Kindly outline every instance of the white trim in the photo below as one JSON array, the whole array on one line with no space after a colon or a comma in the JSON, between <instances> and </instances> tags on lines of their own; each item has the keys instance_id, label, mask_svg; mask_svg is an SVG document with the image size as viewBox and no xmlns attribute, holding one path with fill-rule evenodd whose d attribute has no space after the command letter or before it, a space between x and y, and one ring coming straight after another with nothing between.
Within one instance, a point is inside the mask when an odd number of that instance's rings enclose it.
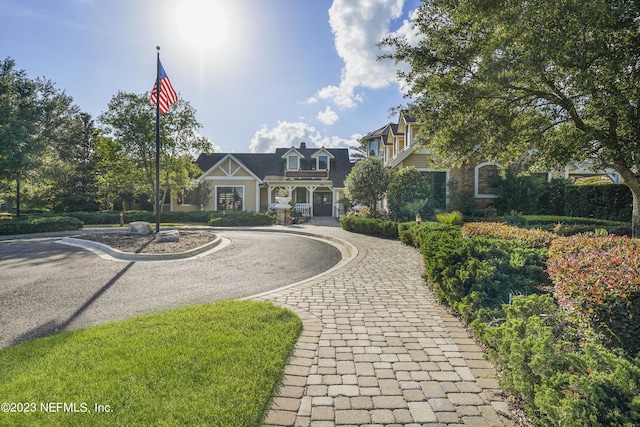
<instances>
[{"instance_id":1,"label":"white trim","mask_svg":"<svg viewBox=\"0 0 640 427\"><path fill-rule=\"evenodd\" d=\"M239 160L231 154L226 154L225 156L212 166L199 177L195 181L200 182L205 179L254 179L259 182L263 181L258 177L248 168ZM221 167L225 160L229 160L229 171L231 168L231 160L235 161L239 166L231 174L223 169ZM238 177L234 175L241 169L245 170L250 176L248 177ZM214 176L208 175L213 172L216 168L220 168L225 175L219 176Z\"/></svg>"},{"instance_id":2,"label":"white trim","mask_svg":"<svg viewBox=\"0 0 640 427\"><path fill-rule=\"evenodd\" d=\"M495 162L483 162L475 166L474 171L474 197L481 199L491 199L498 198L498 196L494 194L489 194L479 193L479 170L486 166L500 166L500 164Z\"/></svg>"},{"instance_id":3,"label":"white trim","mask_svg":"<svg viewBox=\"0 0 640 427\"><path fill-rule=\"evenodd\" d=\"M254 181L258 182L259 181L254 178L249 176L208 176L201 179L204 180L211 181L215 180L234 181Z\"/></svg>"},{"instance_id":4,"label":"white trim","mask_svg":"<svg viewBox=\"0 0 640 427\"><path fill-rule=\"evenodd\" d=\"M450 174L451 168L442 170L430 168L415 168L419 172L445 172L445 205L448 210L450 203Z\"/></svg>"}]
</instances>

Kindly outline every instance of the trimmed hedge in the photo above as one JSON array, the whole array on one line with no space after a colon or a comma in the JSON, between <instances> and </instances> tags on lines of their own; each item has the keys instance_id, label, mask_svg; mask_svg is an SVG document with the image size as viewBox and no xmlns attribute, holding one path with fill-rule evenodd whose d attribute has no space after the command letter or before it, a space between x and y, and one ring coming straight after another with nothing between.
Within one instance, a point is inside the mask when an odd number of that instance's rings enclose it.
<instances>
[{"instance_id":1,"label":"trimmed hedge","mask_svg":"<svg viewBox=\"0 0 640 427\"><path fill-rule=\"evenodd\" d=\"M566 187L565 194L565 215L577 217L591 217L616 221L621 221L630 222L632 211L632 195L630 190L626 184L612 184L610 185L570 185Z\"/></svg>"},{"instance_id":2,"label":"trimmed hedge","mask_svg":"<svg viewBox=\"0 0 640 427\"><path fill-rule=\"evenodd\" d=\"M549 250L548 272L555 286L554 293L559 302L569 313L585 337L598 340L602 339L606 346L622 348L634 356L640 352L640 263L640 240L625 237L613 236L589 237L580 235L556 240Z\"/></svg>"},{"instance_id":3,"label":"trimmed hedge","mask_svg":"<svg viewBox=\"0 0 640 427\"><path fill-rule=\"evenodd\" d=\"M403 242L420 247L426 270L426 275L440 301L446 303L466 321L470 321L483 313L500 307L503 303L507 303L513 294L530 294L549 283L545 272L546 250L531 247L521 241L494 239L483 237L464 238L460 227L433 223L424 223L412 226L408 224L399 226Z\"/></svg>"},{"instance_id":4,"label":"trimmed hedge","mask_svg":"<svg viewBox=\"0 0 640 427\"><path fill-rule=\"evenodd\" d=\"M390 220L382 220L356 216L344 216L339 219L343 230L391 239L398 239L398 223Z\"/></svg>"},{"instance_id":5,"label":"trimmed hedge","mask_svg":"<svg viewBox=\"0 0 640 427\"><path fill-rule=\"evenodd\" d=\"M218 212L210 213L210 218L208 222L209 225L218 227L241 226L255 226L272 225L275 221L275 216L267 213L253 212L239 212L229 211L227 212Z\"/></svg>"},{"instance_id":6,"label":"trimmed hedge","mask_svg":"<svg viewBox=\"0 0 640 427\"><path fill-rule=\"evenodd\" d=\"M26 234L31 233L52 232L74 230L82 229L83 225L82 221L75 218L60 216L53 216L51 217L34 217L21 219L5 220L0 221L0 235Z\"/></svg>"},{"instance_id":7,"label":"trimmed hedge","mask_svg":"<svg viewBox=\"0 0 640 427\"><path fill-rule=\"evenodd\" d=\"M463 236L468 237L482 236L499 239L517 240L525 243L530 246L540 248L549 246L553 240L558 237L556 234L538 229L525 229L501 223L485 222L472 222L463 224L462 231Z\"/></svg>"}]
</instances>

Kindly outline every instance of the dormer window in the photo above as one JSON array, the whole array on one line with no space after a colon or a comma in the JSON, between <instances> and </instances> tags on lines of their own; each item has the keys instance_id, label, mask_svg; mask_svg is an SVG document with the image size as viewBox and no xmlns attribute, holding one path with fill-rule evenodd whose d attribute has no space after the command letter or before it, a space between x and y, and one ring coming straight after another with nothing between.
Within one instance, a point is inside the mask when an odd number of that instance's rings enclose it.
<instances>
[{"instance_id":1,"label":"dormer window","mask_svg":"<svg viewBox=\"0 0 640 427\"><path fill-rule=\"evenodd\" d=\"M288 156L288 160L287 169L290 170L299 170L299 158L296 154L292 154Z\"/></svg>"},{"instance_id":2,"label":"dormer window","mask_svg":"<svg viewBox=\"0 0 640 427\"><path fill-rule=\"evenodd\" d=\"M315 170L321 170L330 171L330 163L334 156L327 150L324 147L314 153L311 157L315 162Z\"/></svg>"},{"instance_id":3,"label":"dormer window","mask_svg":"<svg viewBox=\"0 0 640 427\"><path fill-rule=\"evenodd\" d=\"M321 155L317 157L317 165L316 169L319 170L327 170L329 167L329 160L328 156L324 155Z\"/></svg>"}]
</instances>

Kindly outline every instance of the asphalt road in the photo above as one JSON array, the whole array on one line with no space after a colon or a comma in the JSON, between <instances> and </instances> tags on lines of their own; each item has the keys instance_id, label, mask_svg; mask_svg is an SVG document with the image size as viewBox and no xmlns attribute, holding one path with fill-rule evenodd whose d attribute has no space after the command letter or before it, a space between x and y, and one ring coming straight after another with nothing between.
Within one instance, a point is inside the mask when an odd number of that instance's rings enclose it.
<instances>
[{"instance_id":1,"label":"asphalt road","mask_svg":"<svg viewBox=\"0 0 640 427\"><path fill-rule=\"evenodd\" d=\"M10 346L27 339L48 335L57 331L94 325L122 319L150 312L197 304L250 296L300 281L326 271L340 261L341 255L338 249L324 242L295 235L268 232L225 230L216 233L232 241L225 248L199 259L165 262L127 262L107 261L86 250L56 243L57 238L0 241L0 348Z\"/></svg>"}]
</instances>

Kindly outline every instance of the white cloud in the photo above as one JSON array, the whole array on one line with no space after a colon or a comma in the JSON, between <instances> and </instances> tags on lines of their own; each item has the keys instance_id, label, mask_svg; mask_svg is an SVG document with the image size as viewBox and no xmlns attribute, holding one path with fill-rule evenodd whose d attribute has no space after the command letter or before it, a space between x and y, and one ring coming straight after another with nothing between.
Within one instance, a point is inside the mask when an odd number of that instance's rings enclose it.
<instances>
[{"instance_id":1,"label":"white cloud","mask_svg":"<svg viewBox=\"0 0 640 427\"><path fill-rule=\"evenodd\" d=\"M402 8L405 0L334 0L329 12L329 22L335 37L335 46L338 54L344 62L339 86L326 86L317 92L316 97L323 99L329 99L342 108L353 108L363 99L354 92L357 87L375 89L384 88L396 80L396 70L392 61L378 61L377 57L381 52L376 44L390 33L389 28L392 20L399 18L402 14Z\"/></svg>"},{"instance_id":2,"label":"white cloud","mask_svg":"<svg viewBox=\"0 0 640 427\"><path fill-rule=\"evenodd\" d=\"M331 125L335 123L335 122L339 120L339 118L336 112L332 110L331 111L331 107L327 106L325 110L318 113L317 117L319 121L326 125Z\"/></svg>"},{"instance_id":3,"label":"white cloud","mask_svg":"<svg viewBox=\"0 0 640 427\"><path fill-rule=\"evenodd\" d=\"M278 121L277 127L269 128L265 125L255 133L250 144L250 153L274 152L276 148L299 147L300 142L305 142L308 148L318 147L337 148L346 148L358 143L358 139L361 135L354 135L349 139L345 139L340 137L323 135L314 127L302 122L298 122Z\"/></svg>"}]
</instances>

